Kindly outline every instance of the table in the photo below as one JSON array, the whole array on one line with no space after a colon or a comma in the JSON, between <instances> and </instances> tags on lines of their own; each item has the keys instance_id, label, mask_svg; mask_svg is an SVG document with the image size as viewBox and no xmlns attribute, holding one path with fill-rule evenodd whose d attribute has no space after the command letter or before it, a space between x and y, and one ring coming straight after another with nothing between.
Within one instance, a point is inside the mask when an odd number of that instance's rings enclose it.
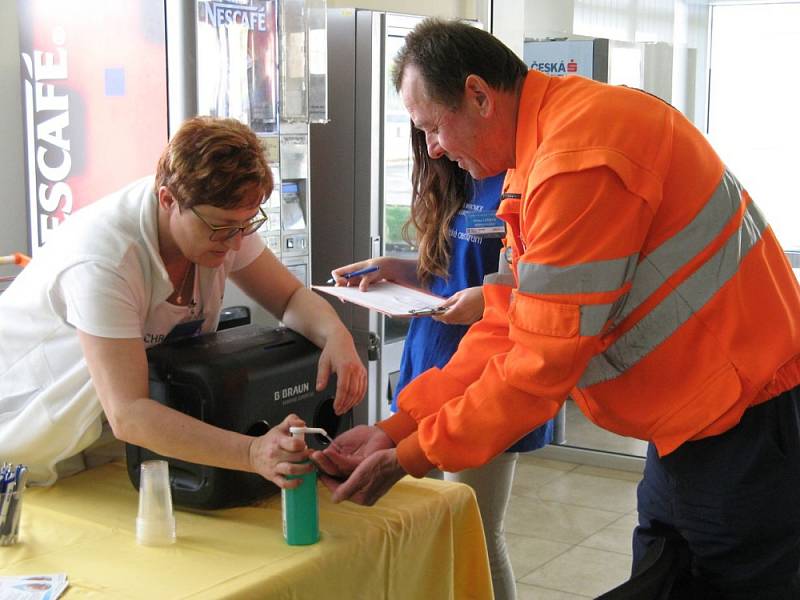
<instances>
[{"instance_id":1,"label":"table","mask_svg":"<svg viewBox=\"0 0 800 600\"><path fill-rule=\"evenodd\" d=\"M71 584L63 598L165 599L174 598L205 598L422 600L492 598L491 582L480 516L472 489L464 485L430 479L404 478L373 507L362 507L349 502L332 505L327 488L319 486L321 542L300 548L286 545L282 536L280 495L275 495L256 506L212 511L175 510L178 541L169 547L143 547L135 542L135 521L139 496L128 480L124 464L111 463L62 480L50 488L29 488L24 499L19 543L0 549L0 575L65 572Z\"/></svg>"}]
</instances>

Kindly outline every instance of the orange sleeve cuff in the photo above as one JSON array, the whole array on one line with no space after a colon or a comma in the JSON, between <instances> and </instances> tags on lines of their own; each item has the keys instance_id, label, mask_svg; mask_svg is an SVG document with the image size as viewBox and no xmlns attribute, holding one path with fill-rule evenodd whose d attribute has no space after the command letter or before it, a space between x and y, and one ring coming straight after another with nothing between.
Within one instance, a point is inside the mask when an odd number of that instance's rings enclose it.
<instances>
[{"instance_id":1,"label":"orange sleeve cuff","mask_svg":"<svg viewBox=\"0 0 800 600\"><path fill-rule=\"evenodd\" d=\"M401 410L396 413L387 419L376 423L375 425L387 434L396 446L405 438L417 430L417 422L407 413Z\"/></svg>"},{"instance_id":2,"label":"orange sleeve cuff","mask_svg":"<svg viewBox=\"0 0 800 600\"><path fill-rule=\"evenodd\" d=\"M403 439L397 446L397 458L400 464L407 473L418 478L425 476L435 465L428 461L419 443L418 434L416 431L410 435Z\"/></svg>"}]
</instances>

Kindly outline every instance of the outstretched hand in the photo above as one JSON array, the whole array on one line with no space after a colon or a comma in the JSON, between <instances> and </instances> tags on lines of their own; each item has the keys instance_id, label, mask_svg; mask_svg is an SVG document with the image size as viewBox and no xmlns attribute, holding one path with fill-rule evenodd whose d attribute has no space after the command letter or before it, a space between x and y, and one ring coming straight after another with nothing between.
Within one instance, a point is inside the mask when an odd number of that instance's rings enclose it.
<instances>
[{"instance_id":1,"label":"outstretched hand","mask_svg":"<svg viewBox=\"0 0 800 600\"><path fill-rule=\"evenodd\" d=\"M331 500L336 503L347 500L363 505L371 506L379 499L398 481L403 477L406 473L398 461L395 447L374 452L359 463L355 469L344 482L327 476L321 477L322 481L332 493Z\"/></svg>"},{"instance_id":2,"label":"outstretched hand","mask_svg":"<svg viewBox=\"0 0 800 600\"><path fill-rule=\"evenodd\" d=\"M359 425L339 435L328 448L322 451L316 451L312 453L311 458L320 468L322 472L335 478L347 478L365 458L376 451L393 447L393 442L380 428L372 426Z\"/></svg>"},{"instance_id":3,"label":"outstretched hand","mask_svg":"<svg viewBox=\"0 0 800 600\"><path fill-rule=\"evenodd\" d=\"M405 474L397 461L393 443L387 434L377 427L361 425L345 432L336 438L326 450L312 453L311 459L321 468L320 479L333 493L332 499L335 503L347 499L362 504L371 505Z\"/></svg>"}]
</instances>

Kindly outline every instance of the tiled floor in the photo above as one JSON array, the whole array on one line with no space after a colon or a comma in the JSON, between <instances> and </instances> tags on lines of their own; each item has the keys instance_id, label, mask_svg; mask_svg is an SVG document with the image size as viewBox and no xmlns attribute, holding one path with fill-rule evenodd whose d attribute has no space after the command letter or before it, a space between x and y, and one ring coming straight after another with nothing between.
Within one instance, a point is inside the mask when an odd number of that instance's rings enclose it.
<instances>
[{"instance_id":1,"label":"tiled floor","mask_svg":"<svg viewBox=\"0 0 800 600\"><path fill-rule=\"evenodd\" d=\"M636 439L617 435L601 428L589 421L570 398L565 404L566 417L565 434L564 444L571 446L609 452L621 453L642 458L646 456L647 443Z\"/></svg>"},{"instance_id":2,"label":"tiled floor","mask_svg":"<svg viewBox=\"0 0 800 600\"><path fill-rule=\"evenodd\" d=\"M506 535L516 579L519 600L575 600L595 597L628 579L631 559L630 539L636 520L636 487L641 474L600 468L539 458L534 454L520 455L506 521Z\"/></svg>"}]
</instances>

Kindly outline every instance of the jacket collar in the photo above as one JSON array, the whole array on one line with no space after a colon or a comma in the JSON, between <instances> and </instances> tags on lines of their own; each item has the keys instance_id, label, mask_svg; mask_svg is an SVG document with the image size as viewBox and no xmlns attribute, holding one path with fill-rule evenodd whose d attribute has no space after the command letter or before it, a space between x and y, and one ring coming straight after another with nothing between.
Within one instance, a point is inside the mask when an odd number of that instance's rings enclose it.
<instances>
[{"instance_id":1,"label":"jacket collar","mask_svg":"<svg viewBox=\"0 0 800 600\"><path fill-rule=\"evenodd\" d=\"M517 116L515 146L515 167L508 170L503 187L504 201L500 212L514 213L519 211L519 194L526 189L525 180L529 174L531 165L539 145L538 117L549 82L550 77L535 70L530 70L524 82L520 98Z\"/></svg>"},{"instance_id":2,"label":"jacket collar","mask_svg":"<svg viewBox=\"0 0 800 600\"><path fill-rule=\"evenodd\" d=\"M517 119L515 149L515 170L527 171L538 149L539 141L538 117L549 85L550 76L535 70L530 70L524 82L519 104Z\"/></svg>"}]
</instances>

